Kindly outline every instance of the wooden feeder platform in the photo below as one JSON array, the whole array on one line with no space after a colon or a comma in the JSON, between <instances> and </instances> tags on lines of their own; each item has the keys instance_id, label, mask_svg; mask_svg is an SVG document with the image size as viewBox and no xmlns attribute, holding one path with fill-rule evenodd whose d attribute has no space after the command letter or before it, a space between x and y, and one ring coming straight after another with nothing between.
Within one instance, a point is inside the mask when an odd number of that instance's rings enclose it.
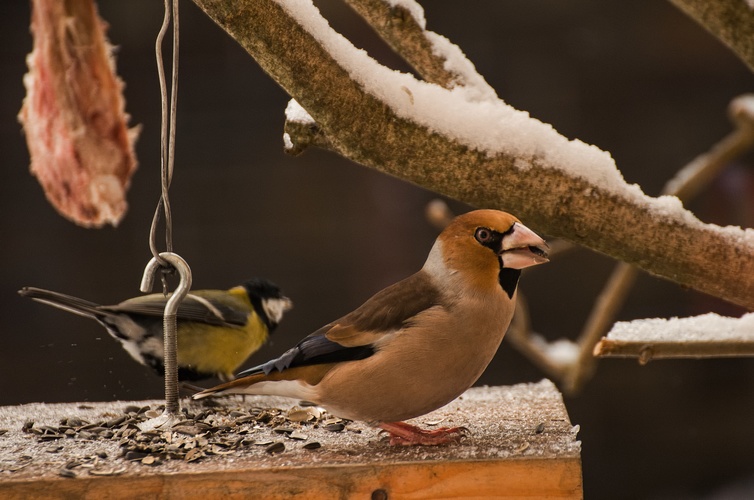
<instances>
[{"instance_id":1,"label":"wooden feeder platform","mask_svg":"<svg viewBox=\"0 0 754 500\"><path fill-rule=\"evenodd\" d=\"M38 403L0 407L0 499L84 498L99 499L152 498L281 498L369 498L373 499L468 498L582 498L581 446L557 388L548 380L537 383L502 387L472 388L453 403L411 422L424 427L463 426L469 430L462 442L436 447L390 447L378 430L359 422L343 421L316 408L296 406L290 399L267 397L225 398L210 406L184 400L183 409L187 419L169 431L139 431L137 421L159 413L159 401L53 404Z\"/></svg>"}]
</instances>

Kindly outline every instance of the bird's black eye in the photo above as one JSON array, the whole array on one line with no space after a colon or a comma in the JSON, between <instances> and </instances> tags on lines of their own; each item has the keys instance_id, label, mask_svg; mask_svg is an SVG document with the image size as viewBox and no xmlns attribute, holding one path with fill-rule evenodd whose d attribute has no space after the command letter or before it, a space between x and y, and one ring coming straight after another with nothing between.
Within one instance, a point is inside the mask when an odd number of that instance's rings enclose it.
<instances>
[{"instance_id":1,"label":"bird's black eye","mask_svg":"<svg viewBox=\"0 0 754 500\"><path fill-rule=\"evenodd\" d=\"M475 236L476 240L482 244L488 244L492 239L492 231L486 228L477 228L475 232Z\"/></svg>"}]
</instances>

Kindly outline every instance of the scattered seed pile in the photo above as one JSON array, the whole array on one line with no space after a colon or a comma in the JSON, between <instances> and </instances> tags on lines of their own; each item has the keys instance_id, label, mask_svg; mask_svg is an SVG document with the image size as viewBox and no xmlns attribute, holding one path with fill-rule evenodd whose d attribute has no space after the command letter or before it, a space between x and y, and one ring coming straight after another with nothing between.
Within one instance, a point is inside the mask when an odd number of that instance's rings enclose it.
<instances>
[{"instance_id":1,"label":"scattered seed pile","mask_svg":"<svg viewBox=\"0 0 754 500\"><path fill-rule=\"evenodd\" d=\"M53 454L63 451L64 444L72 440L76 443L118 443L120 459L145 465L156 466L170 460L192 462L213 456L234 455L240 448L261 447L268 455L286 451L286 443L300 442L303 450L315 450L322 447L321 443L308 437L307 430L320 429L333 433L347 430L361 434L361 428L351 427L353 422L328 415L323 409L312 406L303 407L295 406L288 409L273 408L224 406L210 400L206 403L182 409L178 421L167 429L144 429L147 422L162 415L165 405L125 405L120 415L105 414L103 418L88 419L77 416L61 418L59 425L38 425L32 420L26 420L20 431L37 441L46 453ZM112 452L100 447L91 454L67 461L57 474L64 477L75 477L81 473L104 476L121 474L127 471L126 465L102 466ZM15 472L23 469L33 463L34 457L30 455L19 455L14 460L4 456L0 461L0 471ZM94 408L81 404L77 409L88 410ZM0 436L7 433L9 429L0 429Z\"/></svg>"}]
</instances>

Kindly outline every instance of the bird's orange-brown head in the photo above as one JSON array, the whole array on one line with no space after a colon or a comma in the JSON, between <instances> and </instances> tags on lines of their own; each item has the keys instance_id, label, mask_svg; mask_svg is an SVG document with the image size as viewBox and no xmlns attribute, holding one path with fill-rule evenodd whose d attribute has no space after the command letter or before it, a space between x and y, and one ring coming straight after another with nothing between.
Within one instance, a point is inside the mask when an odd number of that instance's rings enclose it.
<instances>
[{"instance_id":1,"label":"bird's orange-brown head","mask_svg":"<svg viewBox=\"0 0 754 500\"><path fill-rule=\"evenodd\" d=\"M548 261L547 254L549 248L545 241L525 226L514 216L503 211L485 209L473 211L456 217L439 235L425 266L428 271L437 275L444 274L462 279L476 289L481 290L502 286L509 296L513 295L521 269Z\"/></svg>"}]
</instances>

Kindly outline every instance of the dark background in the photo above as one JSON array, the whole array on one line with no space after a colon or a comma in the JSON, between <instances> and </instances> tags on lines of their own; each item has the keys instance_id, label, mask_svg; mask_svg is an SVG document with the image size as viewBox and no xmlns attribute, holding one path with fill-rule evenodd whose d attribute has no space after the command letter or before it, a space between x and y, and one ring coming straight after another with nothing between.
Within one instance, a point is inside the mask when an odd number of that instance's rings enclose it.
<instances>
[{"instance_id":1,"label":"dark background","mask_svg":"<svg viewBox=\"0 0 754 500\"><path fill-rule=\"evenodd\" d=\"M297 304L268 345L248 361L249 366L277 355L307 333L360 304L375 291L419 269L438 231L425 222L424 207L434 194L351 163L331 153L313 150L295 159L282 153L282 129L287 96L238 45L190 2L183 2L181 70L176 168L171 194L174 214L175 250L191 263L195 288L227 288L257 274L276 281ZM753 74L714 38L666 2L507 1L487 0L468 3L438 0L426 3L428 27L459 45L505 101L552 125L566 137L575 137L611 152L627 181L654 195L679 168L732 130L725 111L731 98L752 90ZM0 2L0 159L0 311L0 350L1 404L153 398L162 397L162 379L134 362L97 324L17 297L16 290L26 285L50 288L110 304L137 294L142 272L151 256L146 239L159 188L159 92L152 50L162 17L162 1L100 2L100 13L110 24L109 38L118 47L117 68L126 85L127 110L143 130L136 148L140 163L129 192L130 211L117 229L90 230L75 226L55 213L28 170L29 158L16 116L24 95L25 54L31 50L28 2ZM581 425L585 494L591 498L723 498L722 492L754 482L754 360L658 361L641 368L635 361L604 361L581 395L565 398L573 423ZM521 286L529 301L535 328L551 339L576 336L613 262L583 249L526 272ZM740 315L734 307L643 274L619 319L697 315L710 311ZM729 169L690 206L703 221L752 227L754 187L750 157ZM406 69L339 0L317 2L334 27L386 64ZM509 384L540 380L544 375L505 342L479 384ZM469 208L451 201L458 213Z\"/></svg>"}]
</instances>

